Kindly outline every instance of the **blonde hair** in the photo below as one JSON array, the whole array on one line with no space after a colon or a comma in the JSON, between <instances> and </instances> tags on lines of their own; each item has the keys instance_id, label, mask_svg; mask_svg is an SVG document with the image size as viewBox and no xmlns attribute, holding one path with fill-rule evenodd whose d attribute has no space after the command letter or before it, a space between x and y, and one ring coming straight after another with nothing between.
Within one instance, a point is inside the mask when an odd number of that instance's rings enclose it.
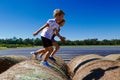
<instances>
[{"instance_id":1,"label":"blonde hair","mask_svg":"<svg viewBox=\"0 0 120 80\"><path fill-rule=\"evenodd\" d=\"M61 14L65 15L65 14L62 10L58 9L56 9L53 11L53 15L55 18L58 14L59 17Z\"/></svg>"}]
</instances>

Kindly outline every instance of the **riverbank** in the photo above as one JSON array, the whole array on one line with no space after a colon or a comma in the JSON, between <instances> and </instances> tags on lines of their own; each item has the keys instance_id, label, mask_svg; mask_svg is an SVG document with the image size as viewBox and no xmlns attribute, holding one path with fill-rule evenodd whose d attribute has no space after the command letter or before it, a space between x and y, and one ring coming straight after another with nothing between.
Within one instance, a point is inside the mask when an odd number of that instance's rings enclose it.
<instances>
[{"instance_id":1,"label":"riverbank","mask_svg":"<svg viewBox=\"0 0 120 80\"><path fill-rule=\"evenodd\" d=\"M91 48L89 47L94 48L107 47L120 47L120 45L111 45L113 46L109 45L92 45L80 46L74 46L70 45L72 46L59 46L62 48ZM27 46L25 47L13 47L9 48L5 47L0 47L0 50L8 49L12 49L15 48L13 49L18 48L43 48L43 46Z\"/></svg>"},{"instance_id":2,"label":"riverbank","mask_svg":"<svg viewBox=\"0 0 120 80\"><path fill-rule=\"evenodd\" d=\"M4 50L8 48L5 47L0 47L0 50Z\"/></svg>"},{"instance_id":3,"label":"riverbank","mask_svg":"<svg viewBox=\"0 0 120 80\"><path fill-rule=\"evenodd\" d=\"M75 57L80 55L93 54L98 54L104 56L106 56L112 54L120 54L120 46L59 46L61 47L59 51L57 51L56 55L60 56L60 57L66 61L68 61ZM21 55L25 56L29 58L31 58L30 52L33 51L35 51L42 48L42 46L38 46L36 47L28 47L22 48L24 47L18 48L9 48L8 50L8 48L4 50L0 50L0 56L7 55Z\"/></svg>"}]
</instances>

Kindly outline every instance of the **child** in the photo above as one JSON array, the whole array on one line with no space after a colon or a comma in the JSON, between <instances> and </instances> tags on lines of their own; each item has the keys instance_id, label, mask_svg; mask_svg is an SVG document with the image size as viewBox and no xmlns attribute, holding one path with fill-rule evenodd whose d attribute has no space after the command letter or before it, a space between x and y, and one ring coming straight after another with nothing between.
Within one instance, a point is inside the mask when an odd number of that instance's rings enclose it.
<instances>
[{"instance_id":1,"label":"child","mask_svg":"<svg viewBox=\"0 0 120 80\"><path fill-rule=\"evenodd\" d=\"M50 59L54 61L56 61L54 57L53 58L54 55L59 49L60 48L59 45L55 39L54 39L56 35L54 34L52 37L52 43L54 47L55 45L55 47L49 58ZM61 28L64 24L65 22L64 18L59 24L58 22L59 26L59 30L57 31L60 31L60 26ZM63 37L64 39L66 38L64 37Z\"/></svg>"},{"instance_id":2,"label":"child","mask_svg":"<svg viewBox=\"0 0 120 80\"><path fill-rule=\"evenodd\" d=\"M45 57L41 62L42 65L49 67L51 67L47 61L49 57L53 50L52 44L52 40L51 39L54 33L56 34L56 37L57 35L60 39L60 40L64 42L65 41L64 37L61 36L58 32L59 25L58 24L62 19L63 21L64 13L63 11L59 9L55 9L54 12L54 19L50 19L46 22L48 23L43 26L37 31L32 35L36 36L40 31L41 33L41 38L43 43L44 51L44 52L48 52L45 56ZM37 51L35 52L31 52L31 54L34 54L36 55L40 52Z\"/></svg>"},{"instance_id":3,"label":"child","mask_svg":"<svg viewBox=\"0 0 120 80\"><path fill-rule=\"evenodd\" d=\"M50 59L54 61L56 61L54 57L53 58L54 55L59 49L60 48L56 40L54 39L56 35L55 34L52 36L52 40L51 38L53 46L55 46L55 47L49 58ZM42 55L44 55L46 52L44 50L44 49L36 51L38 52L40 56L39 56L41 59ZM64 18L62 21L57 24L59 24L59 28L58 31L60 31L60 26L61 28L64 24L65 22ZM33 59L37 59L37 55L35 55L34 54Z\"/></svg>"}]
</instances>

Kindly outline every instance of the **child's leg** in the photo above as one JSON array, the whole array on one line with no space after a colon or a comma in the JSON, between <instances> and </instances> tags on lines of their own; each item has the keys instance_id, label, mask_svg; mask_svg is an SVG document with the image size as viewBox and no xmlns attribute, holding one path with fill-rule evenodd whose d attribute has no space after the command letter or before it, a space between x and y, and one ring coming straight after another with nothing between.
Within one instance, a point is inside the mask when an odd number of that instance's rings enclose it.
<instances>
[{"instance_id":1,"label":"child's leg","mask_svg":"<svg viewBox=\"0 0 120 80\"><path fill-rule=\"evenodd\" d=\"M40 49L36 51L37 55L40 54L41 56L45 54L47 51L46 52L44 48L42 49Z\"/></svg>"},{"instance_id":2,"label":"child's leg","mask_svg":"<svg viewBox=\"0 0 120 80\"><path fill-rule=\"evenodd\" d=\"M44 49L45 47L45 52L47 52L44 58L41 62L41 64L45 66L50 67L49 63L47 61L50 55L53 50L52 46L52 42L51 39L45 38L46 37L41 37L43 44Z\"/></svg>"},{"instance_id":3,"label":"child's leg","mask_svg":"<svg viewBox=\"0 0 120 80\"><path fill-rule=\"evenodd\" d=\"M55 61L57 60L53 57L54 55L59 49L60 48L57 42L53 42L53 44L55 47L51 54L49 58L50 59L54 61Z\"/></svg>"},{"instance_id":4,"label":"child's leg","mask_svg":"<svg viewBox=\"0 0 120 80\"><path fill-rule=\"evenodd\" d=\"M45 50L47 52L44 58L41 62L40 64L44 65L45 66L50 68L52 66L50 65L49 64L47 61L50 55L50 54L53 50L52 46L49 47L46 47Z\"/></svg>"},{"instance_id":5,"label":"child's leg","mask_svg":"<svg viewBox=\"0 0 120 80\"><path fill-rule=\"evenodd\" d=\"M58 51L60 47L57 42L53 42L53 46L55 46L55 47L53 51L50 56L54 56L54 54Z\"/></svg>"},{"instance_id":6,"label":"child's leg","mask_svg":"<svg viewBox=\"0 0 120 80\"><path fill-rule=\"evenodd\" d=\"M37 59L37 55L40 54L40 56L41 56L46 53L44 48L42 49L40 49L35 52L31 52L32 56L32 59Z\"/></svg>"},{"instance_id":7,"label":"child's leg","mask_svg":"<svg viewBox=\"0 0 120 80\"><path fill-rule=\"evenodd\" d=\"M46 54L44 59L43 60L43 61L47 61L49 57L53 50L53 47L51 46L46 48L45 49L46 53L48 50L48 53Z\"/></svg>"}]
</instances>

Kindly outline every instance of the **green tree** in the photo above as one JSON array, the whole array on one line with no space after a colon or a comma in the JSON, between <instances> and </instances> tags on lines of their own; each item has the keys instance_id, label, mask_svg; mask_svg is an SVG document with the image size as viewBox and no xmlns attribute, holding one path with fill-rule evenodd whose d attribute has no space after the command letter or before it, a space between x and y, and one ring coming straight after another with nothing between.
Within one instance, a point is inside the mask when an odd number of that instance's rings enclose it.
<instances>
[{"instance_id":1,"label":"green tree","mask_svg":"<svg viewBox=\"0 0 120 80\"><path fill-rule=\"evenodd\" d=\"M27 45L31 45L32 47L33 43L33 39L30 39L28 38L24 40L24 44Z\"/></svg>"},{"instance_id":2,"label":"green tree","mask_svg":"<svg viewBox=\"0 0 120 80\"><path fill-rule=\"evenodd\" d=\"M17 39L16 43L19 44L23 44L24 43L22 38L18 38L20 39Z\"/></svg>"},{"instance_id":3,"label":"green tree","mask_svg":"<svg viewBox=\"0 0 120 80\"><path fill-rule=\"evenodd\" d=\"M41 46L42 44L42 43L41 39L37 38L34 40L34 45L37 46Z\"/></svg>"}]
</instances>

